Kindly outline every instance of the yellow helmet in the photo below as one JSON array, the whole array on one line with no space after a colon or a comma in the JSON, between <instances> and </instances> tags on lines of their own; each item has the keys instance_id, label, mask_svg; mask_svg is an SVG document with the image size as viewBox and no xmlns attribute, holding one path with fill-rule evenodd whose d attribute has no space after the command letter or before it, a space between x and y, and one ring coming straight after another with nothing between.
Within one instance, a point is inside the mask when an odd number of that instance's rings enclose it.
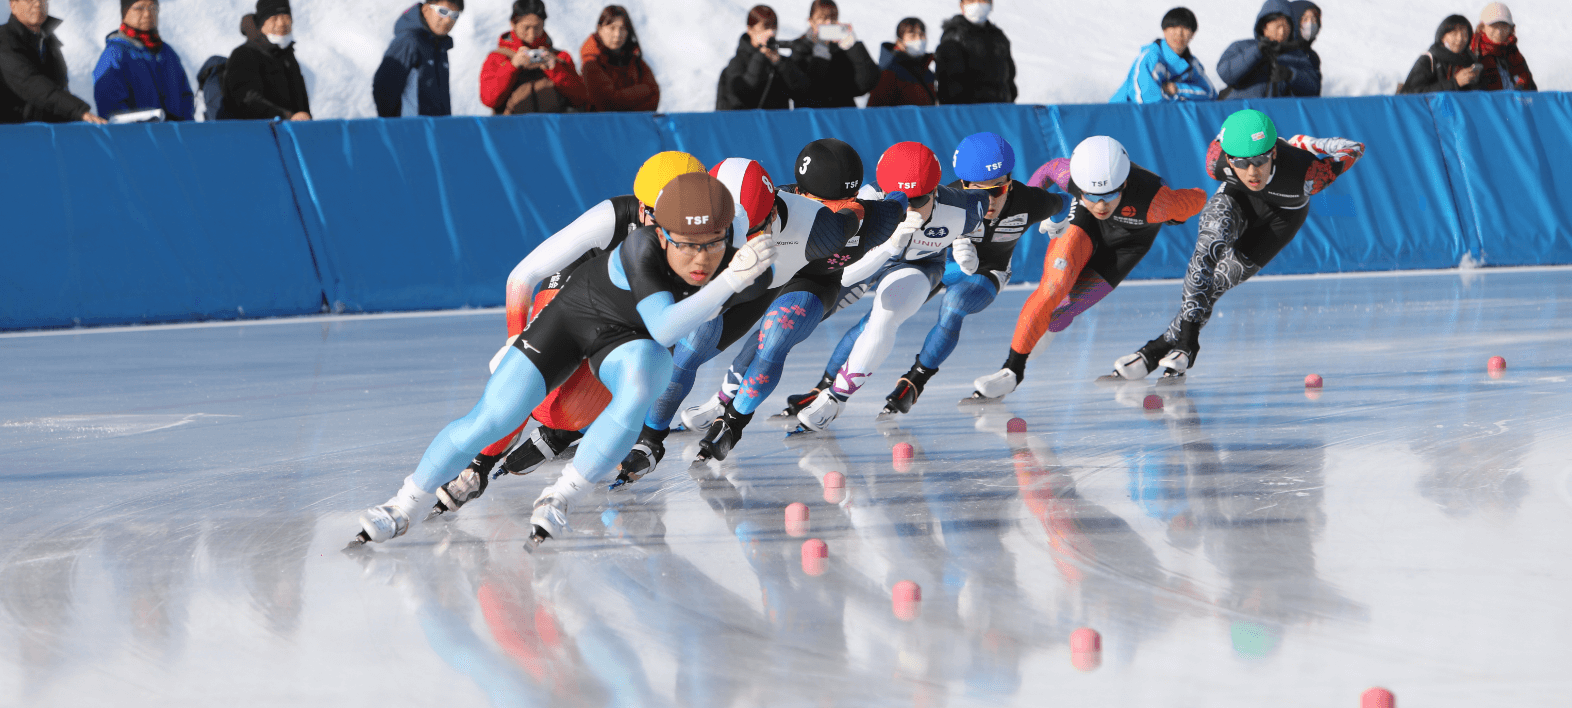
<instances>
[{"instance_id":1,"label":"yellow helmet","mask_svg":"<svg viewBox=\"0 0 1572 708\"><path fill-rule=\"evenodd\" d=\"M647 160L639 170L636 176L634 186L634 194L644 205L653 208L662 189L674 178L683 174L698 172L705 173L705 167L694 157L688 153L677 151L667 151L658 153Z\"/></svg>"}]
</instances>

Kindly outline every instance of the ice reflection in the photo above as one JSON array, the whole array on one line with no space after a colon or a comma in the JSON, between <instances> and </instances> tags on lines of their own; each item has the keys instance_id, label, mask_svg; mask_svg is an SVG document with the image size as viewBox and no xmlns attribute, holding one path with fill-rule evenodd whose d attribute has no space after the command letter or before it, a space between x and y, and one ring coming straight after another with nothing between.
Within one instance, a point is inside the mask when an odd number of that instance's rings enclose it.
<instances>
[{"instance_id":1,"label":"ice reflection","mask_svg":"<svg viewBox=\"0 0 1572 708\"><path fill-rule=\"evenodd\" d=\"M35 538L18 549L0 572L0 600L19 629L19 660L23 668L23 684L18 692L23 699L29 699L49 683L72 655L67 646L74 617L79 608L75 585L78 566L88 548L98 537L94 530L79 526Z\"/></svg>"}]
</instances>

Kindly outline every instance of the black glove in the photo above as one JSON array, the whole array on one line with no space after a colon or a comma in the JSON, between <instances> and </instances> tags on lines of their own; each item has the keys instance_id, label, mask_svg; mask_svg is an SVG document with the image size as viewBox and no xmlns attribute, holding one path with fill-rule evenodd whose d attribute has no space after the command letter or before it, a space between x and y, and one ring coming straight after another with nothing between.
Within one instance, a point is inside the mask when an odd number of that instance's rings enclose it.
<instances>
[{"instance_id":1,"label":"black glove","mask_svg":"<svg viewBox=\"0 0 1572 708\"><path fill-rule=\"evenodd\" d=\"M1274 60L1281 51L1280 43L1259 37L1258 42L1258 48L1261 54L1267 59Z\"/></svg>"},{"instance_id":2,"label":"black glove","mask_svg":"<svg viewBox=\"0 0 1572 708\"><path fill-rule=\"evenodd\" d=\"M1274 62L1271 67L1269 80L1272 84L1285 83L1291 79L1292 75L1292 71L1290 68Z\"/></svg>"}]
</instances>

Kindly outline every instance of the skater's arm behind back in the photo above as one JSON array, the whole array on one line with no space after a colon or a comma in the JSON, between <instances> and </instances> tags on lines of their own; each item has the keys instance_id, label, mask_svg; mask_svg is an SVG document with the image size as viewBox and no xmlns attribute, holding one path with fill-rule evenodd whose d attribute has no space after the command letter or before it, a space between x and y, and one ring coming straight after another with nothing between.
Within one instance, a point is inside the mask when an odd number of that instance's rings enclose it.
<instances>
[{"instance_id":1,"label":"skater's arm behind back","mask_svg":"<svg viewBox=\"0 0 1572 708\"><path fill-rule=\"evenodd\" d=\"M1305 135L1295 135L1288 142L1293 146L1310 152L1316 156L1317 160L1307 173L1306 180L1311 182L1310 194L1319 193L1352 167L1363 156L1365 148L1364 144L1340 137L1316 138Z\"/></svg>"}]
</instances>

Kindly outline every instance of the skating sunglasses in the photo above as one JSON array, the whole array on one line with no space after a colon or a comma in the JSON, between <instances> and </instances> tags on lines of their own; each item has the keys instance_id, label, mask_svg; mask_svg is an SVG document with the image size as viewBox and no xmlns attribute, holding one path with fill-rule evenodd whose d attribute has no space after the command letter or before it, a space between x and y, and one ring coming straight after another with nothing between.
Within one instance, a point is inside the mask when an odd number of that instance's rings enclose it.
<instances>
[{"instance_id":1,"label":"skating sunglasses","mask_svg":"<svg viewBox=\"0 0 1572 708\"><path fill-rule=\"evenodd\" d=\"M964 184L964 188L971 191L981 191L987 194L991 198L997 198L1008 192L1009 180L998 185L991 187L975 186L971 184Z\"/></svg>"},{"instance_id":2,"label":"skating sunglasses","mask_svg":"<svg viewBox=\"0 0 1572 708\"><path fill-rule=\"evenodd\" d=\"M1233 167L1237 169L1243 169L1251 167L1260 167L1265 165L1273 159L1276 150L1253 157L1245 158L1230 156L1226 156L1228 163Z\"/></svg>"},{"instance_id":3,"label":"skating sunglasses","mask_svg":"<svg viewBox=\"0 0 1572 708\"><path fill-rule=\"evenodd\" d=\"M668 233L667 238L668 242L681 253L696 255L702 253L714 253L724 249L729 238L725 236L712 241L700 243L680 242L671 238L671 234Z\"/></svg>"},{"instance_id":4,"label":"skating sunglasses","mask_svg":"<svg viewBox=\"0 0 1572 708\"><path fill-rule=\"evenodd\" d=\"M928 204L928 203L933 197L933 193L928 194L916 197L909 197L908 202L910 208L920 208Z\"/></svg>"},{"instance_id":5,"label":"skating sunglasses","mask_svg":"<svg viewBox=\"0 0 1572 708\"><path fill-rule=\"evenodd\" d=\"M1090 202L1099 203L1111 202L1119 198L1123 190L1115 190L1115 191L1099 194L1083 193L1083 198Z\"/></svg>"},{"instance_id":6,"label":"skating sunglasses","mask_svg":"<svg viewBox=\"0 0 1572 708\"><path fill-rule=\"evenodd\" d=\"M440 17L450 19L457 21L460 16L462 11L448 8L440 5L430 5L432 8Z\"/></svg>"}]
</instances>

